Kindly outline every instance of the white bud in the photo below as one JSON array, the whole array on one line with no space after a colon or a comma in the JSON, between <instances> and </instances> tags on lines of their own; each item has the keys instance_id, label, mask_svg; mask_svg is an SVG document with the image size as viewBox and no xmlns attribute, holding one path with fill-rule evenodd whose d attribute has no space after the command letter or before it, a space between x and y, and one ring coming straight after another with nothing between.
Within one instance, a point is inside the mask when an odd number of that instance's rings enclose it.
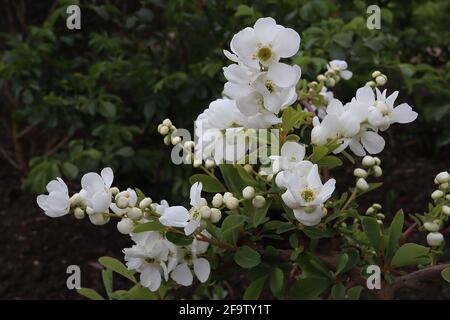
<instances>
[{"instance_id":1,"label":"white bud","mask_svg":"<svg viewBox=\"0 0 450 320\"><path fill-rule=\"evenodd\" d=\"M148 197L145 197L147 198L142 199L139 204L139 208L143 210L149 207L152 203L152 199Z\"/></svg>"},{"instance_id":2,"label":"white bud","mask_svg":"<svg viewBox=\"0 0 450 320\"><path fill-rule=\"evenodd\" d=\"M443 183L439 185L439 189L444 191L445 189L446 191L449 187L449 183L445 182L446 183Z\"/></svg>"},{"instance_id":3,"label":"white bud","mask_svg":"<svg viewBox=\"0 0 450 320\"><path fill-rule=\"evenodd\" d=\"M192 141L187 141L182 145L187 149L192 149L194 146L194 142Z\"/></svg>"},{"instance_id":4,"label":"white bud","mask_svg":"<svg viewBox=\"0 0 450 320\"><path fill-rule=\"evenodd\" d=\"M202 161L198 159L194 159L193 166L193 167L197 168L201 166L202 165Z\"/></svg>"},{"instance_id":5,"label":"white bud","mask_svg":"<svg viewBox=\"0 0 450 320\"><path fill-rule=\"evenodd\" d=\"M322 82L324 82L328 79L323 75L321 74L317 76L317 81Z\"/></svg>"},{"instance_id":6,"label":"white bud","mask_svg":"<svg viewBox=\"0 0 450 320\"><path fill-rule=\"evenodd\" d=\"M78 194L80 193L75 193L69 200L70 206L74 207L77 206L82 205L83 201L82 197Z\"/></svg>"},{"instance_id":7,"label":"white bud","mask_svg":"<svg viewBox=\"0 0 450 320\"><path fill-rule=\"evenodd\" d=\"M355 176L359 178L366 178L368 175L367 171L361 168L356 168L353 173L354 175Z\"/></svg>"},{"instance_id":8,"label":"white bud","mask_svg":"<svg viewBox=\"0 0 450 320\"><path fill-rule=\"evenodd\" d=\"M381 213L377 213L379 214L376 214L376 217L381 220L385 219L385 215Z\"/></svg>"},{"instance_id":9,"label":"white bud","mask_svg":"<svg viewBox=\"0 0 450 320\"><path fill-rule=\"evenodd\" d=\"M163 141L165 145L169 146L171 143L171 139L170 135L168 135L164 137Z\"/></svg>"},{"instance_id":10,"label":"white bud","mask_svg":"<svg viewBox=\"0 0 450 320\"><path fill-rule=\"evenodd\" d=\"M450 207L446 205L445 204L442 208L442 211L445 215L450 216Z\"/></svg>"},{"instance_id":11,"label":"white bud","mask_svg":"<svg viewBox=\"0 0 450 320\"><path fill-rule=\"evenodd\" d=\"M111 187L110 190L110 191L113 197L114 195L114 197L120 192L119 188L115 187Z\"/></svg>"},{"instance_id":12,"label":"white bud","mask_svg":"<svg viewBox=\"0 0 450 320\"><path fill-rule=\"evenodd\" d=\"M263 196L259 195L255 197L252 201L253 206L256 208L260 208L264 207L264 206L266 202L265 198Z\"/></svg>"},{"instance_id":13,"label":"white bud","mask_svg":"<svg viewBox=\"0 0 450 320\"><path fill-rule=\"evenodd\" d=\"M377 70L378 71L374 71L372 74L372 77L375 78L383 74L381 72Z\"/></svg>"},{"instance_id":14,"label":"white bud","mask_svg":"<svg viewBox=\"0 0 450 320\"><path fill-rule=\"evenodd\" d=\"M171 120L167 118L168 119L163 120L162 124L165 126L170 127L172 126L172 124Z\"/></svg>"},{"instance_id":15,"label":"white bud","mask_svg":"<svg viewBox=\"0 0 450 320\"><path fill-rule=\"evenodd\" d=\"M332 78L328 78L326 82L326 85L330 87L334 87L336 83L336 80Z\"/></svg>"},{"instance_id":16,"label":"white bud","mask_svg":"<svg viewBox=\"0 0 450 320\"><path fill-rule=\"evenodd\" d=\"M203 219L209 219L211 215L211 209L207 206L202 206L199 210L200 214Z\"/></svg>"},{"instance_id":17,"label":"white bud","mask_svg":"<svg viewBox=\"0 0 450 320\"><path fill-rule=\"evenodd\" d=\"M429 231L430 232L437 232L439 229L439 225L435 223L431 222L425 222L423 226L424 226L425 230Z\"/></svg>"},{"instance_id":18,"label":"white bud","mask_svg":"<svg viewBox=\"0 0 450 320\"><path fill-rule=\"evenodd\" d=\"M211 214L210 219L212 223L216 223L220 221L222 216L222 215L220 210L216 208L212 208L211 210Z\"/></svg>"},{"instance_id":19,"label":"white bud","mask_svg":"<svg viewBox=\"0 0 450 320\"><path fill-rule=\"evenodd\" d=\"M442 234L438 232L432 232L428 234L426 238L429 246L439 246L443 242L444 238Z\"/></svg>"},{"instance_id":20,"label":"white bud","mask_svg":"<svg viewBox=\"0 0 450 320\"><path fill-rule=\"evenodd\" d=\"M127 218L125 218L123 219L117 223L117 228L119 232L126 235L127 234L131 233L132 229L133 231L134 224L132 220Z\"/></svg>"},{"instance_id":21,"label":"white bud","mask_svg":"<svg viewBox=\"0 0 450 320\"><path fill-rule=\"evenodd\" d=\"M225 192L223 196L223 200L225 203L228 199L229 198L233 196L234 195L230 192Z\"/></svg>"},{"instance_id":22,"label":"white bud","mask_svg":"<svg viewBox=\"0 0 450 320\"><path fill-rule=\"evenodd\" d=\"M197 205L199 208L204 206L208 206L206 205L208 204L206 199L204 198L200 198Z\"/></svg>"},{"instance_id":23,"label":"white bud","mask_svg":"<svg viewBox=\"0 0 450 320\"><path fill-rule=\"evenodd\" d=\"M436 180L438 183L439 184L443 183L450 182L450 174L448 172L444 171L436 175Z\"/></svg>"},{"instance_id":24,"label":"white bud","mask_svg":"<svg viewBox=\"0 0 450 320\"><path fill-rule=\"evenodd\" d=\"M362 191L365 191L369 189L369 185L365 179L364 178L360 178L357 180L356 187L356 188Z\"/></svg>"},{"instance_id":25,"label":"white bud","mask_svg":"<svg viewBox=\"0 0 450 320\"><path fill-rule=\"evenodd\" d=\"M127 211L127 217L131 219L136 221L141 219L142 217L142 210L140 208L134 207Z\"/></svg>"},{"instance_id":26,"label":"white bud","mask_svg":"<svg viewBox=\"0 0 450 320\"><path fill-rule=\"evenodd\" d=\"M362 160L362 165L366 167L370 167L375 165L375 159L371 156L364 156L364 158Z\"/></svg>"},{"instance_id":27,"label":"white bud","mask_svg":"<svg viewBox=\"0 0 450 320\"><path fill-rule=\"evenodd\" d=\"M255 190L252 186L248 186L244 188L242 192L243 198L249 200L254 198L255 196Z\"/></svg>"},{"instance_id":28,"label":"white bud","mask_svg":"<svg viewBox=\"0 0 450 320\"><path fill-rule=\"evenodd\" d=\"M375 164L379 166L381 163L381 159L377 157L374 157L375 163Z\"/></svg>"},{"instance_id":29,"label":"white bud","mask_svg":"<svg viewBox=\"0 0 450 320\"><path fill-rule=\"evenodd\" d=\"M172 124L169 128L171 132L172 130L172 132L176 131L177 128L173 125Z\"/></svg>"},{"instance_id":30,"label":"white bud","mask_svg":"<svg viewBox=\"0 0 450 320\"><path fill-rule=\"evenodd\" d=\"M377 84L373 81L369 81L365 83L366 86L375 87L376 85Z\"/></svg>"},{"instance_id":31,"label":"white bud","mask_svg":"<svg viewBox=\"0 0 450 320\"><path fill-rule=\"evenodd\" d=\"M88 215L92 215L95 214L95 211L90 207L86 207L86 212Z\"/></svg>"},{"instance_id":32,"label":"white bud","mask_svg":"<svg viewBox=\"0 0 450 320\"><path fill-rule=\"evenodd\" d=\"M268 176L267 174L266 180L267 182L271 182L273 179L273 174L269 174Z\"/></svg>"},{"instance_id":33,"label":"white bud","mask_svg":"<svg viewBox=\"0 0 450 320\"><path fill-rule=\"evenodd\" d=\"M158 131L161 135L166 136L169 132L169 128L166 126L164 125L160 127Z\"/></svg>"},{"instance_id":34,"label":"white bud","mask_svg":"<svg viewBox=\"0 0 450 320\"><path fill-rule=\"evenodd\" d=\"M88 216L92 224L97 225L102 225L106 224L109 221L110 217L103 213L92 213L94 214L89 214Z\"/></svg>"},{"instance_id":35,"label":"white bud","mask_svg":"<svg viewBox=\"0 0 450 320\"><path fill-rule=\"evenodd\" d=\"M382 209L382 206L380 204L376 203L375 203L371 206L375 209L378 210Z\"/></svg>"},{"instance_id":36,"label":"white bud","mask_svg":"<svg viewBox=\"0 0 450 320\"><path fill-rule=\"evenodd\" d=\"M223 202L223 197L220 193L216 193L218 194L215 194L212 200L212 205L216 208L218 208L222 206Z\"/></svg>"},{"instance_id":37,"label":"white bud","mask_svg":"<svg viewBox=\"0 0 450 320\"><path fill-rule=\"evenodd\" d=\"M376 177L381 177L382 175L382 170L380 166L376 165L373 168L373 176Z\"/></svg>"},{"instance_id":38,"label":"white bud","mask_svg":"<svg viewBox=\"0 0 450 320\"><path fill-rule=\"evenodd\" d=\"M436 200L444 196L444 195L443 191L439 190L436 190L431 194L431 198L434 200Z\"/></svg>"},{"instance_id":39,"label":"white bud","mask_svg":"<svg viewBox=\"0 0 450 320\"><path fill-rule=\"evenodd\" d=\"M446 200L449 201L450 201L450 194L447 194L445 197Z\"/></svg>"},{"instance_id":40,"label":"white bud","mask_svg":"<svg viewBox=\"0 0 450 320\"><path fill-rule=\"evenodd\" d=\"M239 206L239 202L238 199L232 196L228 198L227 199L225 202L226 207L231 210L235 209Z\"/></svg>"},{"instance_id":41,"label":"white bud","mask_svg":"<svg viewBox=\"0 0 450 320\"><path fill-rule=\"evenodd\" d=\"M251 173L253 171L253 167L251 165L247 164L245 166L244 164L244 169L247 173Z\"/></svg>"},{"instance_id":42,"label":"white bud","mask_svg":"<svg viewBox=\"0 0 450 320\"><path fill-rule=\"evenodd\" d=\"M375 80L377 84L377 85L382 86L386 84L387 80L387 78L385 76L381 75L379 76L377 76Z\"/></svg>"},{"instance_id":43,"label":"white bud","mask_svg":"<svg viewBox=\"0 0 450 320\"><path fill-rule=\"evenodd\" d=\"M369 207L366 211L366 215L371 215L375 214L375 209L373 207Z\"/></svg>"},{"instance_id":44,"label":"white bud","mask_svg":"<svg viewBox=\"0 0 450 320\"><path fill-rule=\"evenodd\" d=\"M381 220L377 220L377 222L379 225L383 225L383 221Z\"/></svg>"},{"instance_id":45,"label":"white bud","mask_svg":"<svg viewBox=\"0 0 450 320\"><path fill-rule=\"evenodd\" d=\"M181 143L182 140L181 137L177 136L178 137L173 137L171 140L172 145L176 145L180 143Z\"/></svg>"},{"instance_id":46,"label":"white bud","mask_svg":"<svg viewBox=\"0 0 450 320\"><path fill-rule=\"evenodd\" d=\"M76 219L83 219L85 215L85 214L84 210L78 207L74 210L74 215Z\"/></svg>"},{"instance_id":47,"label":"white bud","mask_svg":"<svg viewBox=\"0 0 450 320\"><path fill-rule=\"evenodd\" d=\"M321 216L322 218L326 216L328 212L327 208L323 207L322 208Z\"/></svg>"},{"instance_id":48,"label":"white bud","mask_svg":"<svg viewBox=\"0 0 450 320\"><path fill-rule=\"evenodd\" d=\"M207 159L205 162L205 167L208 169L212 168L216 165L215 164L214 160L210 159Z\"/></svg>"},{"instance_id":49,"label":"white bud","mask_svg":"<svg viewBox=\"0 0 450 320\"><path fill-rule=\"evenodd\" d=\"M116 200L116 204L118 208L123 209L127 208L129 203L129 201L128 197L123 196L119 196Z\"/></svg>"}]
</instances>

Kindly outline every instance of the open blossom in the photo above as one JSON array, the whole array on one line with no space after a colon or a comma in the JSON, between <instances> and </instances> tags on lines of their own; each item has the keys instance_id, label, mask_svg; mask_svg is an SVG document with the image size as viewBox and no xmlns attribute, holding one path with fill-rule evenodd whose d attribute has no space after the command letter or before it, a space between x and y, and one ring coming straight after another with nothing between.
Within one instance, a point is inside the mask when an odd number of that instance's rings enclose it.
<instances>
[{"instance_id":1,"label":"open blossom","mask_svg":"<svg viewBox=\"0 0 450 320\"><path fill-rule=\"evenodd\" d=\"M52 217L60 217L69 213L70 209L70 204L67 185L65 183L59 176L56 180L52 180L47 184L46 188L49 194L47 195L39 195L37 198L37 202L40 208L44 211L47 216Z\"/></svg>"},{"instance_id":2,"label":"open blossom","mask_svg":"<svg viewBox=\"0 0 450 320\"><path fill-rule=\"evenodd\" d=\"M211 267L209 261L203 257L199 257L199 255L203 254L207 251L209 244L206 242L194 239L191 245L184 247L177 247L177 260L178 264L170 274L171 278L179 284L186 286L190 286L193 281L193 277L191 269L192 267L194 273L201 283L206 282L210 274ZM203 234L209 238L209 234L204 230Z\"/></svg>"},{"instance_id":3,"label":"open blossom","mask_svg":"<svg viewBox=\"0 0 450 320\"><path fill-rule=\"evenodd\" d=\"M353 74L351 71L347 70L348 66L346 61L342 60L332 60L327 64L327 68L329 71L333 71L337 73L338 73L339 76L345 80L349 80L352 76Z\"/></svg>"},{"instance_id":4,"label":"open blossom","mask_svg":"<svg viewBox=\"0 0 450 320\"><path fill-rule=\"evenodd\" d=\"M161 233L154 231L149 231L131 235L132 239L136 244L129 248L124 249L125 258L126 264L129 270L135 270L140 273L140 284L152 291L156 291L160 286L163 277L168 282L169 274L174 268L176 263L176 246L167 240Z\"/></svg>"},{"instance_id":5,"label":"open blossom","mask_svg":"<svg viewBox=\"0 0 450 320\"><path fill-rule=\"evenodd\" d=\"M111 193L110 188L112 184L114 176L111 168L107 167L102 170L100 175L96 173L92 172L88 173L83 176L81 180L82 190L80 194L87 202L88 207L92 209L93 211L98 213L107 211L111 203Z\"/></svg>"},{"instance_id":6,"label":"open blossom","mask_svg":"<svg viewBox=\"0 0 450 320\"><path fill-rule=\"evenodd\" d=\"M232 40L230 46L233 53L225 51L226 56L231 60L235 62L240 62L250 67L259 68L259 65L268 66L275 64L282 58L290 58L298 52L300 44L300 37L295 30L278 25L273 18L267 17L257 20L253 28L248 27L237 33Z\"/></svg>"},{"instance_id":7,"label":"open blossom","mask_svg":"<svg viewBox=\"0 0 450 320\"><path fill-rule=\"evenodd\" d=\"M323 203L330 198L335 188L335 179L330 179L324 184L322 184L318 170L318 166L308 161L302 161L297 164L292 172L287 173L285 179L287 187L287 190L283 193L282 198L286 205L293 209L296 219L301 223L308 226L313 226L319 223L323 215Z\"/></svg>"},{"instance_id":8,"label":"open blossom","mask_svg":"<svg viewBox=\"0 0 450 320\"><path fill-rule=\"evenodd\" d=\"M272 161L272 168L271 173L278 173L276 177L276 184L280 187L286 187L285 176L285 171L291 172L294 167L298 163L303 160L306 151L304 146L296 142L290 141L286 141L283 145L281 149L280 156L269 156Z\"/></svg>"},{"instance_id":9,"label":"open blossom","mask_svg":"<svg viewBox=\"0 0 450 320\"><path fill-rule=\"evenodd\" d=\"M312 109L316 112L319 119L323 119L326 115L326 109L328 105L334 98L334 94L333 92L328 90L328 88L324 86L319 93L323 98L324 100L324 105L317 105L311 104Z\"/></svg>"},{"instance_id":10,"label":"open blossom","mask_svg":"<svg viewBox=\"0 0 450 320\"><path fill-rule=\"evenodd\" d=\"M115 213L119 215L123 215L126 214L129 209L136 206L138 198L137 195L136 191L128 187L126 191L119 192L115 197L115 202L110 204L110 209Z\"/></svg>"}]
</instances>

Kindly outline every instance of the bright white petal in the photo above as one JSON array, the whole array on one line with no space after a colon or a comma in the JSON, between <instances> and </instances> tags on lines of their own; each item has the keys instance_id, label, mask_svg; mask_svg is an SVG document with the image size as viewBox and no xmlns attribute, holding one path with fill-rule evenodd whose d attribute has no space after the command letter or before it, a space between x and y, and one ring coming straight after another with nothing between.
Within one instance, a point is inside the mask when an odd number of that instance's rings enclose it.
<instances>
[{"instance_id":1,"label":"bright white petal","mask_svg":"<svg viewBox=\"0 0 450 320\"><path fill-rule=\"evenodd\" d=\"M288 58L294 55L298 52L300 44L300 37L298 33L294 30L289 28L282 28L278 33L274 41L274 49L281 58Z\"/></svg>"},{"instance_id":2,"label":"bright white petal","mask_svg":"<svg viewBox=\"0 0 450 320\"><path fill-rule=\"evenodd\" d=\"M193 281L193 277L191 272L189 268L186 263L183 263L179 265L172 271L171 276L172 279L179 284L185 286L189 286L191 285Z\"/></svg>"},{"instance_id":3,"label":"bright white petal","mask_svg":"<svg viewBox=\"0 0 450 320\"><path fill-rule=\"evenodd\" d=\"M366 131L361 137L361 141L365 149L371 154L376 154L381 152L384 148L385 144L385 140L380 135L376 133L371 131Z\"/></svg>"},{"instance_id":4,"label":"bright white petal","mask_svg":"<svg viewBox=\"0 0 450 320\"><path fill-rule=\"evenodd\" d=\"M96 173L92 172L86 174L82 177L81 182L82 188L88 192L88 193L92 194L100 190L104 190L104 182L101 176Z\"/></svg>"},{"instance_id":5,"label":"bright white petal","mask_svg":"<svg viewBox=\"0 0 450 320\"><path fill-rule=\"evenodd\" d=\"M297 83L300 77L300 68L292 67L286 64L277 62L270 65L267 75L267 78L271 79L277 86L284 88L288 87L293 86Z\"/></svg>"},{"instance_id":6,"label":"bright white petal","mask_svg":"<svg viewBox=\"0 0 450 320\"><path fill-rule=\"evenodd\" d=\"M393 109L391 120L391 123L409 123L413 121L417 118L418 114L417 112L413 111L411 107L406 103L402 103Z\"/></svg>"},{"instance_id":7,"label":"bright white petal","mask_svg":"<svg viewBox=\"0 0 450 320\"><path fill-rule=\"evenodd\" d=\"M92 208L95 212L105 212L109 208L111 201L111 195L110 193L105 191L101 191L94 194L91 200L91 204Z\"/></svg>"},{"instance_id":8,"label":"bright white petal","mask_svg":"<svg viewBox=\"0 0 450 320\"><path fill-rule=\"evenodd\" d=\"M39 195L36 200L37 200L37 203L40 208L45 211L46 210L48 209L48 195Z\"/></svg>"},{"instance_id":9,"label":"bright white petal","mask_svg":"<svg viewBox=\"0 0 450 320\"><path fill-rule=\"evenodd\" d=\"M163 214L159 219L160 223L166 226L181 227L187 226L186 225L189 218L189 213L187 209L181 206L171 206L173 207L166 208L163 213Z\"/></svg>"},{"instance_id":10,"label":"bright white petal","mask_svg":"<svg viewBox=\"0 0 450 320\"><path fill-rule=\"evenodd\" d=\"M261 18L256 21L254 27L254 31L256 36L258 40L264 44L268 44L272 42L274 38L277 34L276 22L273 18L269 17L264 17L266 18Z\"/></svg>"},{"instance_id":11,"label":"bright white petal","mask_svg":"<svg viewBox=\"0 0 450 320\"><path fill-rule=\"evenodd\" d=\"M106 188L110 188L112 184L114 177L114 175L112 169L109 167L105 167L101 172L101 176L103 180L106 187Z\"/></svg>"},{"instance_id":12,"label":"bright white petal","mask_svg":"<svg viewBox=\"0 0 450 320\"><path fill-rule=\"evenodd\" d=\"M206 282L209 276L210 272L210 265L209 261L203 258L198 258L193 261L194 271L195 274L199 280L199 281L203 283Z\"/></svg>"}]
</instances>

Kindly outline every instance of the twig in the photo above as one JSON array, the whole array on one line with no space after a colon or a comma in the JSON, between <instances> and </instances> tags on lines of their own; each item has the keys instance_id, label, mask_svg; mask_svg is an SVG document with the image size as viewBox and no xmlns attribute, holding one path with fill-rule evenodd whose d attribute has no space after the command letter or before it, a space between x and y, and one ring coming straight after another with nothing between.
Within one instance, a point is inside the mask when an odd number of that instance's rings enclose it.
<instances>
[{"instance_id":1,"label":"twig","mask_svg":"<svg viewBox=\"0 0 450 320\"><path fill-rule=\"evenodd\" d=\"M408 227L408 228L401 236L399 241L401 244L404 243L415 230L416 227L418 226L417 223L413 223L412 225Z\"/></svg>"}]
</instances>

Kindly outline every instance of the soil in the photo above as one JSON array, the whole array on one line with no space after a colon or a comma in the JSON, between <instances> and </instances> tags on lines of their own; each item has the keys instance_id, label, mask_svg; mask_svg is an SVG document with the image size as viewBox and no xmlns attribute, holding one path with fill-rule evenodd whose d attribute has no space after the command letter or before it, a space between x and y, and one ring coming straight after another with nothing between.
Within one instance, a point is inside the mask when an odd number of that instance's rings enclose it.
<instances>
[{"instance_id":1,"label":"soil","mask_svg":"<svg viewBox=\"0 0 450 320\"><path fill-rule=\"evenodd\" d=\"M88 220L77 221L72 217L53 219L46 216L37 207L34 195L24 194L20 189L20 177L9 168L3 162L0 171L0 247L2 251L0 258L0 299L78 299L82 298L75 292L66 288L67 270L68 265L79 265L82 273L82 286L93 288L103 293L100 266L97 261L100 256L108 255L122 259L121 249L131 245L129 237L118 233L113 222L101 227L92 225ZM362 207L366 207L375 202L381 203L390 216L403 206L406 213L423 211L434 187L433 178L437 172L448 169L449 155L430 158L418 157L404 150L414 150L414 146L406 145L400 148L386 148L382 154L384 177L384 185L381 192L371 194L370 199L362 199ZM340 186L353 183L353 178L350 171L335 174ZM155 200L159 196L154 195Z\"/></svg>"}]
</instances>

